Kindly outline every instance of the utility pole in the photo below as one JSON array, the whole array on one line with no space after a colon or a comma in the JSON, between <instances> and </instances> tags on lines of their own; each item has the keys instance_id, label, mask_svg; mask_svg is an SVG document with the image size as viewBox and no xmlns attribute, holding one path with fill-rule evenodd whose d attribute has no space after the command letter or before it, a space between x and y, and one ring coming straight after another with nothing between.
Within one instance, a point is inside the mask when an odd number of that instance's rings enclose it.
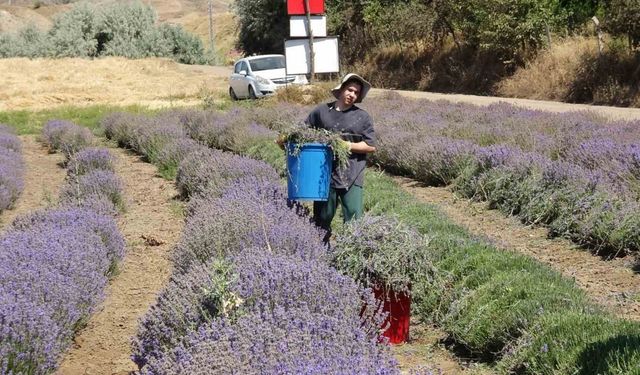
<instances>
[{"instance_id":1,"label":"utility pole","mask_svg":"<svg viewBox=\"0 0 640 375\"><path fill-rule=\"evenodd\" d=\"M595 25L595 29L597 34L598 46L598 50L600 56L604 50L603 34L600 27L600 23L597 17L593 15L592 20Z\"/></svg>"},{"instance_id":2,"label":"utility pole","mask_svg":"<svg viewBox=\"0 0 640 375\"><path fill-rule=\"evenodd\" d=\"M215 59L214 40L213 19L213 9L212 0L208 0L208 6L209 28L209 34L210 48L211 52Z\"/></svg>"},{"instance_id":3,"label":"utility pole","mask_svg":"<svg viewBox=\"0 0 640 375\"><path fill-rule=\"evenodd\" d=\"M311 77L310 81L315 80L315 70L314 63L315 55L313 43L314 43L314 39L311 24L311 18L309 0L304 0L304 4L306 15L306 22L307 32L309 36L310 60L310 67Z\"/></svg>"}]
</instances>

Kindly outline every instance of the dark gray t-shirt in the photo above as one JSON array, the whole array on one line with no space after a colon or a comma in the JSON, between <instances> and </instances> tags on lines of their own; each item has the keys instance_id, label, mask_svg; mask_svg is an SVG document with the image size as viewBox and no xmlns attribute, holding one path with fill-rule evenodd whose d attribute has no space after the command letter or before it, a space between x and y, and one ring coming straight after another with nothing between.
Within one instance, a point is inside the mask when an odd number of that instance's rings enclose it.
<instances>
[{"instance_id":1,"label":"dark gray t-shirt","mask_svg":"<svg viewBox=\"0 0 640 375\"><path fill-rule=\"evenodd\" d=\"M326 129L330 131L342 134L343 139L348 141L355 142L365 141L368 145L376 147L376 140L372 120L366 111L356 106L354 106L343 112L335 110L335 102L319 104L309 115L305 123L315 128ZM348 189L354 184L358 186L363 186L364 172L366 165L366 154L352 153L350 156L348 166L346 169L339 170L335 164L333 169L331 187L339 189Z\"/></svg>"}]
</instances>

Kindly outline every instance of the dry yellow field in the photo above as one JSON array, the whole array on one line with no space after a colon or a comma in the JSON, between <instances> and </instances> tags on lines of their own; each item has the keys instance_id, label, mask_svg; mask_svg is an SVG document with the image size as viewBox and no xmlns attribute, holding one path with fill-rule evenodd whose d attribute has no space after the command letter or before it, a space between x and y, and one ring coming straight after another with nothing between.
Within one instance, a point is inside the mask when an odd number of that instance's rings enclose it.
<instances>
[{"instance_id":1,"label":"dry yellow field","mask_svg":"<svg viewBox=\"0 0 640 375\"><path fill-rule=\"evenodd\" d=\"M0 59L0 111L27 109L42 109L75 104L80 106L98 104L123 105L137 104L154 108L176 105L192 105L201 103L202 95L214 93L225 95L230 68L226 67L184 65L167 59L157 59L129 60L123 58L112 57L92 60L75 58L57 59L37 59L31 60L22 58Z\"/></svg>"}]
</instances>

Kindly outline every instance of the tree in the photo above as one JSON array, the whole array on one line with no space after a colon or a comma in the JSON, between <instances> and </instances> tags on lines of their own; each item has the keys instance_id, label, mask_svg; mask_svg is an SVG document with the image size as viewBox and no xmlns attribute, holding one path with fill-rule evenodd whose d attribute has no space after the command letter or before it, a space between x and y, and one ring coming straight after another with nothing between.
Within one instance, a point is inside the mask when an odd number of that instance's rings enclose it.
<instances>
[{"instance_id":1,"label":"tree","mask_svg":"<svg viewBox=\"0 0 640 375\"><path fill-rule=\"evenodd\" d=\"M236 0L233 6L236 14L238 16L240 28L237 43L237 47L241 49L248 55L253 54L276 53L280 54L284 53L284 41L289 35L289 25L285 0Z\"/></svg>"},{"instance_id":2,"label":"tree","mask_svg":"<svg viewBox=\"0 0 640 375\"><path fill-rule=\"evenodd\" d=\"M605 11L606 15L604 25L606 30L615 35L627 37L629 45L631 49L640 47L640 0L610 0L605 2Z\"/></svg>"}]
</instances>

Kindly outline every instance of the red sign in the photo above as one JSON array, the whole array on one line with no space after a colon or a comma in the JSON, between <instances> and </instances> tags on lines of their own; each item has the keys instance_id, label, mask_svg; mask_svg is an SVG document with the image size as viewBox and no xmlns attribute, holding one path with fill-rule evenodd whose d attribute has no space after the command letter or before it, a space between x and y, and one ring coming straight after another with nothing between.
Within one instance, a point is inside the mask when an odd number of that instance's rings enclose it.
<instances>
[{"instance_id":1,"label":"red sign","mask_svg":"<svg viewBox=\"0 0 640 375\"><path fill-rule=\"evenodd\" d=\"M305 4L305 0L287 0L287 9L288 15L306 15ZM325 11L324 6L324 0L308 0L309 4L309 8L310 14L314 15L319 14L324 14Z\"/></svg>"}]
</instances>

